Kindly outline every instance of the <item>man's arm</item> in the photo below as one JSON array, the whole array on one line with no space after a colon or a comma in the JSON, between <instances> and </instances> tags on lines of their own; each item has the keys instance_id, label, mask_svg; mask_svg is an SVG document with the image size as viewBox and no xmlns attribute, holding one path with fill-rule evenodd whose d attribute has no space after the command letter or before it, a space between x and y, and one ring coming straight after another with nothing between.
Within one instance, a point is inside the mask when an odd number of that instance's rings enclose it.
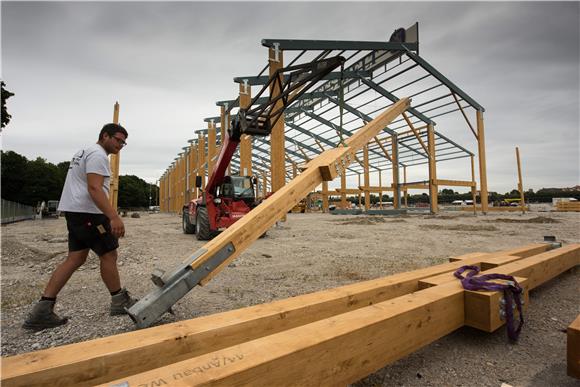
<instances>
[{"instance_id":1,"label":"man's arm","mask_svg":"<svg viewBox=\"0 0 580 387\"><path fill-rule=\"evenodd\" d=\"M96 206L109 218L111 225L113 235L118 238L123 237L125 233L124 224L114 208L111 205L108 198L102 188L104 180L104 176L94 173L88 173L87 178L88 192Z\"/></svg>"}]
</instances>

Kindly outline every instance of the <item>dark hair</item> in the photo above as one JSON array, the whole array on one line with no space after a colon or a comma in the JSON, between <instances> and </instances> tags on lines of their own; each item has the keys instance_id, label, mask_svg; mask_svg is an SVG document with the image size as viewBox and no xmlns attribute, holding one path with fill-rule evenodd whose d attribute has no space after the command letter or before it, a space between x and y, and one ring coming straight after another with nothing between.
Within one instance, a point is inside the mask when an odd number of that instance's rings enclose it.
<instances>
[{"instance_id":1,"label":"dark hair","mask_svg":"<svg viewBox=\"0 0 580 387\"><path fill-rule=\"evenodd\" d=\"M118 124L113 123L109 123L109 124L104 125L100 132L99 137L99 141L103 139L103 135L106 133L111 137L116 133L120 133L124 134L127 139L128 135L128 134L125 128Z\"/></svg>"}]
</instances>

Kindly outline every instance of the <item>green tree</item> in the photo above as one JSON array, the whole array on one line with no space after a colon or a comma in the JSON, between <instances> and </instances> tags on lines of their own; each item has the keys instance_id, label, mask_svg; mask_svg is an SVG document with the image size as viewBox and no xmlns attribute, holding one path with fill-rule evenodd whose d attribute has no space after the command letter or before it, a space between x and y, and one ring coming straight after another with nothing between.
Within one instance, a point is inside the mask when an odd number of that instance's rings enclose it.
<instances>
[{"instance_id":1,"label":"green tree","mask_svg":"<svg viewBox=\"0 0 580 387\"><path fill-rule=\"evenodd\" d=\"M124 175L119 177L118 207L127 208L147 207L149 202L149 184L139 177L132 175Z\"/></svg>"},{"instance_id":2,"label":"green tree","mask_svg":"<svg viewBox=\"0 0 580 387\"><path fill-rule=\"evenodd\" d=\"M24 204L35 205L40 201L58 200L60 197L64 181L61 180L57 166L51 163L45 162L47 161L39 156L37 159L28 163L25 176L26 183L21 192L21 199L17 201Z\"/></svg>"},{"instance_id":3,"label":"green tree","mask_svg":"<svg viewBox=\"0 0 580 387\"><path fill-rule=\"evenodd\" d=\"M6 106L6 100L11 97L15 94L5 89L5 84L2 80L0 83L1 93L1 128L3 128L10 122L11 116L8 112Z\"/></svg>"},{"instance_id":4,"label":"green tree","mask_svg":"<svg viewBox=\"0 0 580 387\"><path fill-rule=\"evenodd\" d=\"M1 193L2 198L12 201L19 202L21 192L22 192L26 184L26 171L28 163L27 158L13 151L6 151L8 152L1 151L1 184L2 188Z\"/></svg>"}]
</instances>

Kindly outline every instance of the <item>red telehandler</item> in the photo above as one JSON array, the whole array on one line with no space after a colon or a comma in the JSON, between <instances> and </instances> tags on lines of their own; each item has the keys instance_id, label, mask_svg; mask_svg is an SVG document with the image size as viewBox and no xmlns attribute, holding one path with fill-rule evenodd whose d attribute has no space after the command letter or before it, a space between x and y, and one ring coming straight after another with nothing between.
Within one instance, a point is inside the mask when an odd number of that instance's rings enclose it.
<instances>
[{"instance_id":1,"label":"red telehandler","mask_svg":"<svg viewBox=\"0 0 580 387\"><path fill-rule=\"evenodd\" d=\"M269 79L267 83L252 100L249 107L240 109L233 119L222 144L218 159L204 190L198 198L191 201L183 209L183 232L189 234L195 233L198 240L210 240L220 232L230 226L260 203L256 202L255 187L255 178L248 176L226 176L226 171L237 148L242 135L268 136L285 109L289 106L326 75L344 63L345 59L340 56L325 59L279 69ZM254 106L263 93L269 88L278 90L279 94L269 97L267 102ZM195 180L197 188L201 188L201 178Z\"/></svg>"}]
</instances>

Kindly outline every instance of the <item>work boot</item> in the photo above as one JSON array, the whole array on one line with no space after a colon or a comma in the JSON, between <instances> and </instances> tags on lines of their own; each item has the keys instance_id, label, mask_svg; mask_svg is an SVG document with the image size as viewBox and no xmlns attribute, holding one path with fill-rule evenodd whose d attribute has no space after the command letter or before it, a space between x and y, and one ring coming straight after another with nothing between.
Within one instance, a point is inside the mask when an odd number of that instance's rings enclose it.
<instances>
[{"instance_id":1,"label":"work boot","mask_svg":"<svg viewBox=\"0 0 580 387\"><path fill-rule=\"evenodd\" d=\"M134 305L138 300L130 296L129 292L124 288L123 288L119 294L113 295L111 299L110 314L111 316L118 315L127 314L127 309Z\"/></svg>"},{"instance_id":2,"label":"work boot","mask_svg":"<svg viewBox=\"0 0 580 387\"><path fill-rule=\"evenodd\" d=\"M53 312L54 309L55 301L47 300L39 300L34 306L28 317L23 324L23 329L40 330L57 327L66 324L69 318L65 317L61 318Z\"/></svg>"}]
</instances>

